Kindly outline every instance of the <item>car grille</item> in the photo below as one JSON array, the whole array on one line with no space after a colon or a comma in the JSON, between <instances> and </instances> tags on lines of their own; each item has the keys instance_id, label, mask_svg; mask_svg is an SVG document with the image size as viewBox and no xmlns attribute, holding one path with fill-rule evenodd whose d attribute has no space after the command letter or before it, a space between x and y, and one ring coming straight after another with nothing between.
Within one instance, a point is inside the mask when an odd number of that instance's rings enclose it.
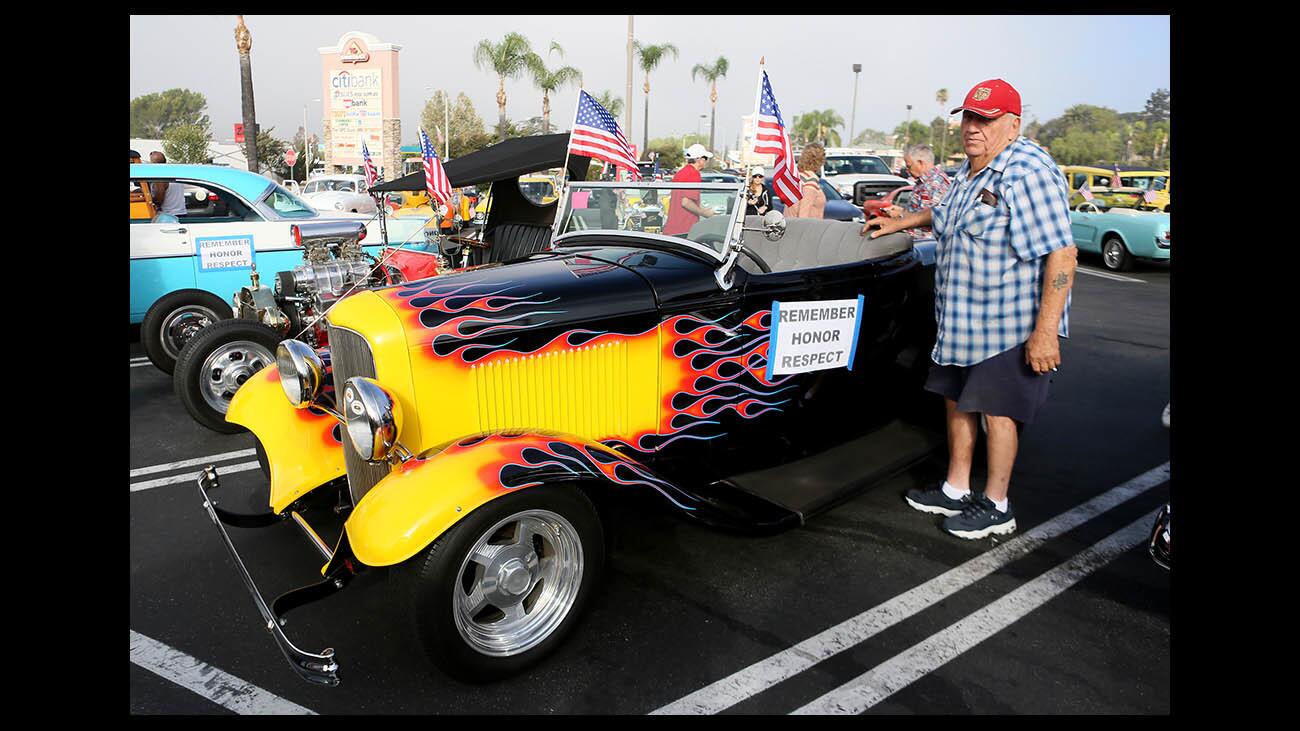
<instances>
[{"instance_id":1,"label":"car grille","mask_svg":"<svg viewBox=\"0 0 1300 731\"><path fill-rule=\"evenodd\" d=\"M629 363L627 343L620 340L537 356L524 356L490 361L473 367L479 430L484 431L537 428L555 430L597 440L627 433L629 424Z\"/></svg>"},{"instance_id":2,"label":"car grille","mask_svg":"<svg viewBox=\"0 0 1300 731\"><path fill-rule=\"evenodd\" d=\"M330 325L328 331L333 376L336 396L341 399L343 386L349 378L360 376L374 378L376 373L372 354L366 340L354 331ZM376 484L390 472L387 464L374 465L367 462L358 455L346 433L342 439L349 487L354 505Z\"/></svg>"},{"instance_id":3,"label":"car grille","mask_svg":"<svg viewBox=\"0 0 1300 731\"><path fill-rule=\"evenodd\" d=\"M906 183L890 182L878 182L860 181L854 185L854 194L853 198L855 205L862 205L865 201L883 198L896 188L903 187Z\"/></svg>"}]
</instances>

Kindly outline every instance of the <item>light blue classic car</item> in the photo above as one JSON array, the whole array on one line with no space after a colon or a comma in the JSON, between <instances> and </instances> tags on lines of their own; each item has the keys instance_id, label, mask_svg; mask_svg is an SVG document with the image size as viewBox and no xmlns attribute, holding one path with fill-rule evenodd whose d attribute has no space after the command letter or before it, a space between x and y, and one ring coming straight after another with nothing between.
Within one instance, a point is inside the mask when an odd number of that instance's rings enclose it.
<instances>
[{"instance_id":1,"label":"light blue classic car","mask_svg":"<svg viewBox=\"0 0 1300 731\"><path fill-rule=\"evenodd\" d=\"M1121 271L1130 269L1135 259L1154 261L1168 261L1170 257L1170 214L1129 208L1108 208L1103 202L1085 201L1070 212L1072 233L1075 243L1081 251L1101 254L1103 263L1108 270Z\"/></svg>"},{"instance_id":2,"label":"light blue classic car","mask_svg":"<svg viewBox=\"0 0 1300 731\"><path fill-rule=\"evenodd\" d=\"M204 325L233 316L232 295L248 283L253 264L269 284L275 275L302 263L303 250L294 244L293 224L346 219L368 221L364 250L376 255L384 245L378 221L365 214L340 213L324 216L291 192L266 177L241 170L209 165L131 164L130 177L133 196L142 184L163 181L184 191L184 212L135 218L148 208L133 204L130 231L130 323L141 323L141 340L150 361L169 373L183 344ZM401 219L388 222L388 239L396 245L412 237L417 248L424 248L423 220Z\"/></svg>"}]
</instances>

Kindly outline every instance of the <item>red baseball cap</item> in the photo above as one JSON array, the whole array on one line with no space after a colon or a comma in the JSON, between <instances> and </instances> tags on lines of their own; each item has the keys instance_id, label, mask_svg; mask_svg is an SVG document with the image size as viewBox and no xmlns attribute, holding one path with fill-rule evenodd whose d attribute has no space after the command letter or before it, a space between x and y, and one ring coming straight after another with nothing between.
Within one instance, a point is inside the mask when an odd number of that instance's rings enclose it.
<instances>
[{"instance_id":1,"label":"red baseball cap","mask_svg":"<svg viewBox=\"0 0 1300 731\"><path fill-rule=\"evenodd\" d=\"M963 110L967 110L987 118L997 118L1007 113L1021 115L1021 101L1019 93L1007 82L1001 79L993 79L977 83L967 95L962 105L954 109L949 113L956 113Z\"/></svg>"}]
</instances>

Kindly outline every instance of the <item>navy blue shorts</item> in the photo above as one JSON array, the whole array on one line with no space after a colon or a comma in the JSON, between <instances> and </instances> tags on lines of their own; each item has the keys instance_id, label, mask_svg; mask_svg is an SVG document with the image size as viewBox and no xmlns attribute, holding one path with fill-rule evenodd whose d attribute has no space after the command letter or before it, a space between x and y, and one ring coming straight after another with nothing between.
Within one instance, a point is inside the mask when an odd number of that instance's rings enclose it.
<instances>
[{"instance_id":1,"label":"navy blue shorts","mask_svg":"<svg viewBox=\"0 0 1300 731\"><path fill-rule=\"evenodd\" d=\"M968 367L933 364L924 388L956 402L958 411L1008 417L1021 424L1030 424L1046 400L1053 373L1038 375L1025 361L1025 345L1021 345Z\"/></svg>"}]
</instances>

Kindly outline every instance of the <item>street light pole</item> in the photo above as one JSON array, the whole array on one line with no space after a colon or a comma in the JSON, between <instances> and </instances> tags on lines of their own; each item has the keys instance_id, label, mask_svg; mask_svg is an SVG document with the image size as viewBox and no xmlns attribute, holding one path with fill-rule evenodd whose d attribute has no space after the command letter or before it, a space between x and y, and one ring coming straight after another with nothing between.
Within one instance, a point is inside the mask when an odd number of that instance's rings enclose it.
<instances>
[{"instance_id":1,"label":"street light pole","mask_svg":"<svg viewBox=\"0 0 1300 731\"><path fill-rule=\"evenodd\" d=\"M625 116L625 137L633 140L632 123L632 95L633 73L633 53L634 49L633 22L634 16L628 15L628 24L626 77ZM643 154L647 151L642 150Z\"/></svg>"},{"instance_id":2,"label":"street light pole","mask_svg":"<svg viewBox=\"0 0 1300 731\"><path fill-rule=\"evenodd\" d=\"M905 150L910 141L910 113L912 109L912 104L906 105L907 115L905 123Z\"/></svg>"},{"instance_id":3,"label":"street light pole","mask_svg":"<svg viewBox=\"0 0 1300 731\"><path fill-rule=\"evenodd\" d=\"M856 63L852 65L852 69L855 75L853 102L851 113L851 120L849 132L848 143L851 147L854 138L853 135L855 127L856 101L858 90L858 83L862 66L861 64Z\"/></svg>"}]
</instances>

